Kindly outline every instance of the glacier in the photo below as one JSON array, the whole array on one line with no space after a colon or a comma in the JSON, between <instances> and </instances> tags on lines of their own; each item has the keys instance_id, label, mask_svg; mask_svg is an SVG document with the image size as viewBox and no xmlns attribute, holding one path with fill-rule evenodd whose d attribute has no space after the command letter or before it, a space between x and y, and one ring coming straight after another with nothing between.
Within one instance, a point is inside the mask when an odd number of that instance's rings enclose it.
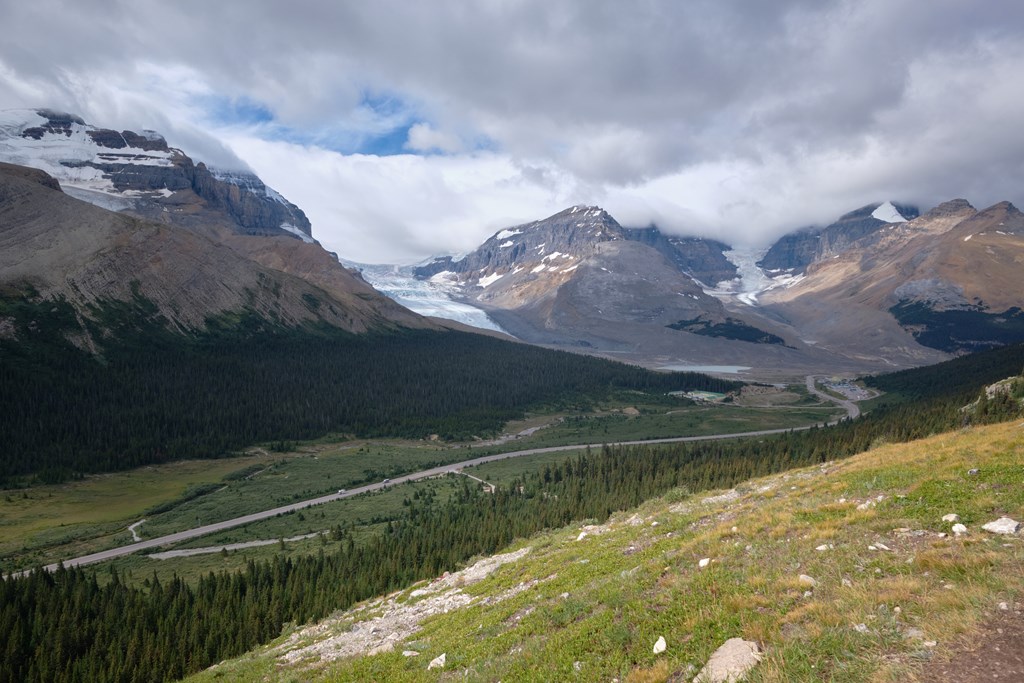
<instances>
[{"instance_id":1,"label":"glacier","mask_svg":"<svg viewBox=\"0 0 1024 683\"><path fill-rule=\"evenodd\" d=\"M361 264L341 261L347 267L357 269L366 281L383 294L409 309L422 315L452 320L473 327L509 334L481 309L452 299L456 285L442 277L435 277L425 281L416 279L411 272L414 266L374 265Z\"/></svg>"}]
</instances>

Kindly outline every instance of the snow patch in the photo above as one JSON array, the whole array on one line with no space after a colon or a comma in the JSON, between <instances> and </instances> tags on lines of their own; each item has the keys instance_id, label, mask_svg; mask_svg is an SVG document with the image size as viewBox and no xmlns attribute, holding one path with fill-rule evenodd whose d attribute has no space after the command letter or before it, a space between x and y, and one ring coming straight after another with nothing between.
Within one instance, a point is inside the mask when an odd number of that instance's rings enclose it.
<instances>
[{"instance_id":1,"label":"snow patch","mask_svg":"<svg viewBox=\"0 0 1024 683\"><path fill-rule=\"evenodd\" d=\"M871 215L875 218L883 221L887 223L893 223L906 222L907 220L896 208L890 201L886 201L874 210Z\"/></svg>"},{"instance_id":2,"label":"snow patch","mask_svg":"<svg viewBox=\"0 0 1024 683\"><path fill-rule=\"evenodd\" d=\"M542 261L546 261L555 259L561 257L568 258L572 258L568 255L564 255L556 251L543 257Z\"/></svg>"},{"instance_id":3,"label":"snow patch","mask_svg":"<svg viewBox=\"0 0 1024 683\"><path fill-rule=\"evenodd\" d=\"M316 242L312 237L303 232L297 227L288 223L283 223L278 227L300 238L304 242L312 244Z\"/></svg>"},{"instance_id":4,"label":"snow patch","mask_svg":"<svg viewBox=\"0 0 1024 683\"><path fill-rule=\"evenodd\" d=\"M509 240L499 245L499 248L506 248L514 245L513 241Z\"/></svg>"},{"instance_id":5,"label":"snow patch","mask_svg":"<svg viewBox=\"0 0 1024 683\"><path fill-rule=\"evenodd\" d=\"M530 273L539 273L545 270L547 266L544 264L540 264L532 269Z\"/></svg>"},{"instance_id":6,"label":"snow patch","mask_svg":"<svg viewBox=\"0 0 1024 683\"><path fill-rule=\"evenodd\" d=\"M494 273L490 275L479 279L477 284L480 288L485 288L492 284L503 277L503 274Z\"/></svg>"},{"instance_id":7,"label":"snow patch","mask_svg":"<svg viewBox=\"0 0 1024 683\"><path fill-rule=\"evenodd\" d=\"M963 241L966 242L970 240L974 235L974 233L963 238Z\"/></svg>"},{"instance_id":8,"label":"snow patch","mask_svg":"<svg viewBox=\"0 0 1024 683\"><path fill-rule=\"evenodd\" d=\"M561 270L562 273L567 273L571 272L575 270L579 267L578 263Z\"/></svg>"},{"instance_id":9,"label":"snow patch","mask_svg":"<svg viewBox=\"0 0 1024 683\"><path fill-rule=\"evenodd\" d=\"M506 229L501 231L495 235L495 239L500 240L508 239L513 236L522 234L522 231L518 230L510 230Z\"/></svg>"}]
</instances>

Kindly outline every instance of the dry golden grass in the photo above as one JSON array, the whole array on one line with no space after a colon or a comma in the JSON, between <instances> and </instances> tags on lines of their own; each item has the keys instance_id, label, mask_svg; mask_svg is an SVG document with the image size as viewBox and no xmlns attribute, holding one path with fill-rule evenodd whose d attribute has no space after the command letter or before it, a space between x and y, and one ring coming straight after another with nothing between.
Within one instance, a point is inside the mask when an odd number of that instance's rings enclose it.
<instances>
[{"instance_id":1,"label":"dry golden grass","mask_svg":"<svg viewBox=\"0 0 1024 683\"><path fill-rule=\"evenodd\" d=\"M667 660L661 660L653 666L645 668L639 667L632 670L626 677L626 683L665 683L668 679L670 672Z\"/></svg>"}]
</instances>

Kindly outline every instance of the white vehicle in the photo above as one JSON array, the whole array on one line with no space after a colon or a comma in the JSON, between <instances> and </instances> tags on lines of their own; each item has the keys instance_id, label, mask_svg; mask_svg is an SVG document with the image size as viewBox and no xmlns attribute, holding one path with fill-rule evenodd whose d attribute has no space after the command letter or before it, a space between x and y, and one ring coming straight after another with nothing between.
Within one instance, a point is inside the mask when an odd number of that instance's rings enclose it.
<instances>
[{"instance_id":1,"label":"white vehicle","mask_svg":"<svg viewBox=\"0 0 1024 683\"><path fill-rule=\"evenodd\" d=\"M347 490L345 489L339 489L337 493L340 495L346 493Z\"/></svg>"}]
</instances>

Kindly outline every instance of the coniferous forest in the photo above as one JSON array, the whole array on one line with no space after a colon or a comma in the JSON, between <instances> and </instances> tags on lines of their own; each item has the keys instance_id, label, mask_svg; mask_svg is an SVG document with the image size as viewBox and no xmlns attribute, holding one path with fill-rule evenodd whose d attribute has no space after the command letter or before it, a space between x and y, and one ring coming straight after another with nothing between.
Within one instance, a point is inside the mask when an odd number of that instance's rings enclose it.
<instances>
[{"instance_id":1,"label":"coniferous forest","mask_svg":"<svg viewBox=\"0 0 1024 683\"><path fill-rule=\"evenodd\" d=\"M1004 417L1001 413L977 410L969 415L961 409L988 383L1019 372L1022 348L1017 346L986 357L955 360L944 369L965 379L958 384L940 384L929 394L884 406L855 421L758 440L594 449L499 488L492 496L467 487L446 504L435 504L429 496L412 503L401 520L389 525L387 532L357 545L344 529L335 535L336 543L315 556L250 563L242 573L211 573L192 586L179 579L162 583L154 577L141 588L131 587L115 574L98 580L94 572L76 568L6 580L0 586L0 628L7 635L0 666L0 681L169 681L276 637L285 623L313 620L355 602L455 568L473 556L496 551L514 539L585 518L601 519L679 486L691 491L732 486L749 478L855 454L882 440L907 441L961 426L967 421L988 422ZM913 372L897 378L893 387L925 386ZM1012 364L1019 370L1004 372Z\"/></svg>"},{"instance_id":2,"label":"coniferous forest","mask_svg":"<svg viewBox=\"0 0 1024 683\"><path fill-rule=\"evenodd\" d=\"M354 436L457 439L493 433L531 406L599 397L616 388L661 392L696 389L726 392L740 384L693 373L659 373L608 361L460 332L394 331L352 335L333 329L290 329L270 327L262 321L248 320L191 337L168 333L157 325L120 331L96 356L65 343L52 314L49 328L38 324L39 315L25 315L17 342L0 338L0 443L0 486L30 474L50 483L78 474L110 471L185 458L216 458L253 443L309 439L335 432Z\"/></svg>"}]
</instances>

